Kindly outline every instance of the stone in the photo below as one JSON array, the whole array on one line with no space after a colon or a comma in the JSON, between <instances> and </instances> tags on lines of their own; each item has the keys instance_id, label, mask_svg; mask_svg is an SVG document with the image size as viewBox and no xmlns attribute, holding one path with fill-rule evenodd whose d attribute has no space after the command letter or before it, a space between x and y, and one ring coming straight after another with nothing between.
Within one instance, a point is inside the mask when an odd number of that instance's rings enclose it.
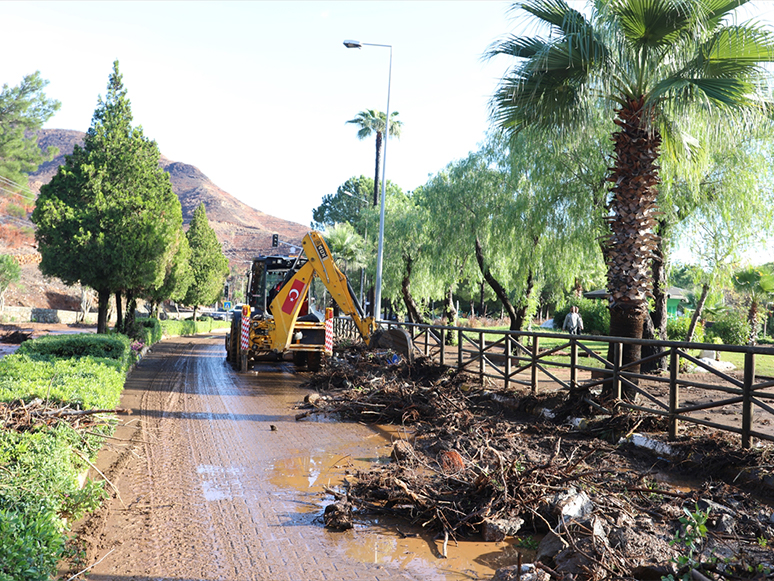
<instances>
[{"instance_id":1,"label":"stone","mask_svg":"<svg viewBox=\"0 0 774 581\"><path fill-rule=\"evenodd\" d=\"M519 575L518 565L513 565L497 569L491 581L515 581L518 579L521 581L550 581L550 575L546 572L535 567L532 563L522 565L520 574Z\"/></svg>"},{"instance_id":2,"label":"stone","mask_svg":"<svg viewBox=\"0 0 774 581\"><path fill-rule=\"evenodd\" d=\"M485 542L497 542L501 541L507 536L514 536L520 530L524 523L523 519L519 517L511 518L487 519L483 522L482 529L482 537Z\"/></svg>"},{"instance_id":3,"label":"stone","mask_svg":"<svg viewBox=\"0 0 774 581\"><path fill-rule=\"evenodd\" d=\"M593 504L588 496L584 491L578 492L573 486L565 491L556 494L551 504L551 513L559 518L560 522L567 522L571 520L577 520L590 514L593 510Z\"/></svg>"},{"instance_id":4,"label":"stone","mask_svg":"<svg viewBox=\"0 0 774 581\"><path fill-rule=\"evenodd\" d=\"M392 460L401 463L410 460L414 457L414 449L410 442L400 439L402 440L396 440L393 444L391 455Z\"/></svg>"}]
</instances>

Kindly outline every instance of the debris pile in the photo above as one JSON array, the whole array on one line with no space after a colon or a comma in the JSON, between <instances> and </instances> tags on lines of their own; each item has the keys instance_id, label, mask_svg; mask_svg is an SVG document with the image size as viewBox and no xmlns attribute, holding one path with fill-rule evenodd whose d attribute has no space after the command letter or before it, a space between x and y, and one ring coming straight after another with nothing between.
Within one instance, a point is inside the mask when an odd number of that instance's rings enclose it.
<instances>
[{"instance_id":1,"label":"debris pile","mask_svg":"<svg viewBox=\"0 0 774 581\"><path fill-rule=\"evenodd\" d=\"M524 412L524 402L512 392L483 388L466 375L418 358L411 367L405 363L390 364L390 354L382 356L353 349L332 361L307 384L318 390L299 419L318 412L334 412L352 420L410 425L412 438L393 442L392 463L356 473L345 493L329 490L335 497L353 505L360 514L389 514L437 532L442 548L438 551L446 557L450 541L479 534L485 541L499 541L508 536L542 536L535 560L541 578L570 579L655 578L688 574L693 570L714 579L774 579L774 557L769 546L774 540L774 510L732 485L714 482L712 473L692 490L677 489L657 479L656 469L667 470L668 464L627 446L596 438L594 433L623 428L632 431L645 420L614 415L603 422L589 423L591 432L537 418ZM504 569L499 578L510 578Z\"/></svg>"},{"instance_id":2,"label":"debris pile","mask_svg":"<svg viewBox=\"0 0 774 581\"><path fill-rule=\"evenodd\" d=\"M61 422L65 422L71 427L77 430L87 430L97 426L109 424L109 420L100 414L112 414L125 412L120 409L100 409L80 410L67 406L46 402L39 398L26 403L20 400L9 403L0 401L0 429L19 432L31 431L45 427L53 427Z\"/></svg>"}]
</instances>

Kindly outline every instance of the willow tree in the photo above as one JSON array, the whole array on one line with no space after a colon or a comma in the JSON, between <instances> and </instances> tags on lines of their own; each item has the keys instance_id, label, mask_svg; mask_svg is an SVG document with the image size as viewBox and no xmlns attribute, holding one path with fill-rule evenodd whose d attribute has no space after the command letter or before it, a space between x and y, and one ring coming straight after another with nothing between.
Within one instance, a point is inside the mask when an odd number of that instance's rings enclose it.
<instances>
[{"instance_id":1,"label":"willow tree","mask_svg":"<svg viewBox=\"0 0 774 581\"><path fill-rule=\"evenodd\" d=\"M745 2L741 0L602 0L591 4L588 18L562 0L531 0L517 5L546 30L547 36L512 36L494 44L487 53L490 58L501 55L518 59L502 80L490 104L493 122L511 137L530 125L583 132L591 111L602 108L618 127L613 134L614 152L608 179L610 186L608 232L604 243L611 317L611 335L641 338L652 287L651 264L658 241L656 226L659 162L663 150L674 157L688 152L689 141L681 130L681 121L692 116L727 123L734 115L757 111L762 107L762 81L766 74L760 63L771 61L774 50L772 35L756 24L735 24L732 11ZM639 360L640 348L636 346L624 348L624 362Z\"/></svg>"}]
</instances>

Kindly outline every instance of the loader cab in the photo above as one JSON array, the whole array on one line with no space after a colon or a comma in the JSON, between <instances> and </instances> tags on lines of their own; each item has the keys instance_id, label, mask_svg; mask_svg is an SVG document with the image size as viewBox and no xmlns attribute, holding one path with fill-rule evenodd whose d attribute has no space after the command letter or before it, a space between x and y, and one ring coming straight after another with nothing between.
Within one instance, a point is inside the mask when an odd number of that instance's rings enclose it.
<instances>
[{"instance_id":1,"label":"loader cab","mask_svg":"<svg viewBox=\"0 0 774 581\"><path fill-rule=\"evenodd\" d=\"M247 300L254 314L262 316L268 312L268 306L278 290L284 283L288 279L306 263L306 258L300 258L296 261L296 257L266 256L260 256L253 259L248 284L248 293Z\"/></svg>"}]
</instances>

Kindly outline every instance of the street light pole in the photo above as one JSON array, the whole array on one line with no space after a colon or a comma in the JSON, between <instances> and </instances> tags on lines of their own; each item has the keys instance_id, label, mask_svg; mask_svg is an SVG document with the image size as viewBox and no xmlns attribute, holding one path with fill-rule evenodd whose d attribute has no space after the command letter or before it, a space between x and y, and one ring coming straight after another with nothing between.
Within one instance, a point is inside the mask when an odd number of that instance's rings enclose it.
<instances>
[{"instance_id":1,"label":"street light pole","mask_svg":"<svg viewBox=\"0 0 774 581\"><path fill-rule=\"evenodd\" d=\"M381 318L381 301L382 279L383 250L386 184L386 162L387 146L389 137L390 111L391 74L392 58L392 45L365 43L353 40L345 40L344 45L348 48L360 48L363 46L372 46L389 48L390 54L388 80L387 105L383 149L382 177L379 230L377 256L377 264L375 288L374 307L374 319L378 322Z\"/></svg>"}]
</instances>

